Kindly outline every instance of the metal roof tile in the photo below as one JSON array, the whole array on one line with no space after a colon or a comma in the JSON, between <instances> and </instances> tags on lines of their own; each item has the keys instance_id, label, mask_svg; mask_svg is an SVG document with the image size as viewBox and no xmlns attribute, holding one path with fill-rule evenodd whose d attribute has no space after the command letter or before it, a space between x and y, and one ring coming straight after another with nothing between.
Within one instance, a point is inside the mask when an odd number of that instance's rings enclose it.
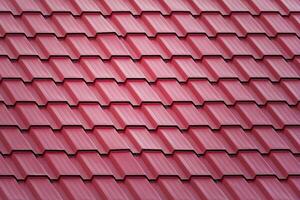
<instances>
[{"instance_id":1,"label":"metal roof tile","mask_svg":"<svg viewBox=\"0 0 300 200\"><path fill-rule=\"evenodd\" d=\"M300 139L298 135L300 124L299 61L299 4L297 0L275 1L230 1L204 0L102 1L79 0L65 1L60 0L28 1L15 0L11 1L0 1L0 196L6 199L137 199L145 198L166 199L299 199L299 165Z\"/></svg>"},{"instance_id":2,"label":"metal roof tile","mask_svg":"<svg viewBox=\"0 0 300 200\"><path fill-rule=\"evenodd\" d=\"M146 179L142 178L137 178L133 179L127 179L126 178L125 183L128 188L128 189L132 194L134 198L141 199L146 198L144 197L151 199L161 199L161 198L158 192L153 186L153 184L149 183Z\"/></svg>"},{"instance_id":3,"label":"metal roof tile","mask_svg":"<svg viewBox=\"0 0 300 200\"><path fill-rule=\"evenodd\" d=\"M224 179L224 183L223 183L227 190L232 196L233 198L240 199L248 198L251 199L262 198L263 194L258 190L257 191L256 187L250 184L246 181L242 179L236 178L227 178L229 179Z\"/></svg>"},{"instance_id":4,"label":"metal roof tile","mask_svg":"<svg viewBox=\"0 0 300 200\"><path fill-rule=\"evenodd\" d=\"M195 189L200 198L212 199L214 198L218 199L222 199L226 200L232 198L227 194L226 194L225 190L220 187L217 183L212 180L208 178L202 178L200 179L192 179L191 182L192 185Z\"/></svg>"},{"instance_id":5,"label":"metal roof tile","mask_svg":"<svg viewBox=\"0 0 300 200\"><path fill-rule=\"evenodd\" d=\"M64 191L64 194L67 196L63 198L66 199L64 198L77 199L89 199L93 200L97 199L93 194L90 189L91 188L87 187L83 181L79 179L63 179L61 182L61 186Z\"/></svg>"},{"instance_id":6,"label":"metal roof tile","mask_svg":"<svg viewBox=\"0 0 300 200\"><path fill-rule=\"evenodd\" d=\"M286 189L288 188L284 186L286 185L280 184L279 180L275 179L267 178L265 179L261 179L259 180L257 185L263 189L265 193L264 194L266 197L267 198L275 199L274 198L282 199L286 198L289 199L294 199L293 194L291 191Z\"/></svg>"},{"instance_id":7,"label":"metal roof tile","mask_svg":"<svg viewBox=\"0 0 300 200\"><path fill-rule=\"evenodd\" d=\"M163 190L166 194L166 198L175 199L175 198L182 199L192 199L194 200L198 198L198 197L196 194L196 193L191 185L178 181L180 180L169 178L171 179L160 179L158 183L163 189Z\"/></svg>"},{"instance_id":8,"label":"metal roof tile","mask_svg":"<svg viewBox=\"0 0 300 200\"><path fill-rule=\"evenodd\" d=\"M13 129L9 128L5 129L4 128L0 130L0 136L2 145L0 147L1 147L1 151L2 153L14 151L19 150L30 150L30 145L26 139L18 129Z\"/></svg>"}]
</instances>

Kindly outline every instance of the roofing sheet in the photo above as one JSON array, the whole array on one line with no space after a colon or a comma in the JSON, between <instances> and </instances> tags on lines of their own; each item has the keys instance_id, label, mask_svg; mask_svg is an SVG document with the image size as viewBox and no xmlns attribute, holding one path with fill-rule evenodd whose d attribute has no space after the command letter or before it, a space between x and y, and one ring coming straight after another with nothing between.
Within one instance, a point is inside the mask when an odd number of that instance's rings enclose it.
<instances>
[{"instance_id":1,"label":"roofing sheet","mask_svg":"<svg viewBox=\"0 0 300 200\"><path fill-rule=\"evenodd\" d=\"M0 199L300 199L300 31L300 2L296 0L254 0L244 1L222 0L124 0L120 1L76 0L0 0Z\"/></svg>"}]
</instances>

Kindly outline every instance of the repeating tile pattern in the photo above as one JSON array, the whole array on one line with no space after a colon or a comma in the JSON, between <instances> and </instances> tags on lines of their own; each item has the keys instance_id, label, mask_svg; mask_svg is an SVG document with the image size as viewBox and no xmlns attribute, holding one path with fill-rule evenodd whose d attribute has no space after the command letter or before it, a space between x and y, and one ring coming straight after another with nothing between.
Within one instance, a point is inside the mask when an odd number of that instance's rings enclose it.
<instances>
[{"instance_id":1,"label":"repeating tile pattern","mask_svg":"<svg viewBox=\"0 0 300 200\"><path fill-rule=\"evenodd\" d=\"M40 13L46 16L55 13L70 13L73 15L80 15L83 13L100 13L105 16L114 14L115 13L130 13L133 15L140 15L146 12L157 12L164 15L168 15L174 12L183 12L195 15L199 15L208 12L215 12L224 15L228 15L232 13L250 13L253 15L259 15L264 12L271 13L278 13L282 15L288 15L294 12L299 12L300 7L297 0L291 0L281 1L279 0L273 1L261 0L240 1L237 2L229 0L219 1L203 0L163 0L165 1L157 0L149 2L145 0L131 0L133 1L123 0L119 2L107 0L100 1L80 0L73 0L67 1L57 0L49 1L51 0L38 1L30 0L27 2L20 0L15 0L11 1L1 1L1 11L7 13L11 13L15 15L20 15L24 13Z\"/></svg>"},{"instance_id":2,"label":"repeating tile pattern","mask_svg":"<svg viewBox=\"0 0 300 200\"><path fill-rule=\"evenodd\" d=\"M159 13L150 13L148 12L138 16L134 16L129 13L118 13L108 16L104 16L99 13L85 13L80 16L75 16L69 13L56 13L46 18L40 13L25 13L20 16L15 16L10 13L3 13L1 16L3 20L1 24L2 29L0 33L1 38L13 34L17 34L24 35L31 38L44 34L54 35L58 38L62 38L74 34L80 34L89 37L94 37L97 35L114 34L120 37L124 37L128 35L139 34L145 35L151 38L162 34L166 35L171 34L181 38L191 34L201 34L210 37L215 37L221 34L231 34L241 38L251 35L258 34L264 34L270 37L275 37L281 34L289 34L299 36L299 19L300 15L297 13L292 13L287 16L283 16L278 13L263 13L257 17L249 13L233 13L229 16L221 15L217 13L204 13L198 16L194 16L188 13L174 13L169 16L164 16ZM226 26L222 25L226 22Z\"/></svg>"},{"instance_id":3,"label":"repeating tile pattern","mask_svg":"<svg viewBox=\"0 0 300 200\"><path fill-rule=\"evenodd\" d=\"M257 0L241 1L223 0L124 0L120 1L74 0L25 0L0 0L0 199L205 199L300 199L300 193L300 39L300 0Z\"/></svg>"},{"instance_id":4,"label":"repeating tile pattern","mask_svg":"<svg viewBox=\"0 0 300 200\"><path fill-rule=\"evenodd\" d=\"M300 62L300 58L296 57L291 60L286 60L280 57L266 57L261 60L255 60L249 56L241 56L226 61L219 57L205 57L201 60L196 60L186 57L177 57L169 61L165 61L158 57L152 57L142 58L138 63L129 58L119 57L113 58L109 61L104 61L96 57L82 57L79 61L73 62L68 58L53 58L43 61L35 57L22 57L16 61L12 61L4 57L0 57L0 80L7 79L20 79L24 82L29 83L36 79L51 79L58 83L64 82L66 80L83 80L88 83L94 82L97 80L113 80L119 83L123 83L129 80L146 80L149 84L162 79L175 80L181 83L185 83L189 80L207 80L212 83L225 79L238 80L243 83L251 80L264 79L274 82L278 82L281 80L293 80L300 79L300 71L299 67Z\"/></svg>"},{"instance_id":5,"label":"repeating tile pattern","mask_svg":"<svg viewBox=\"0 0 300 200\"><path fill-rule=\"evenodd\" d=\"M80 152L84 152L87 150L103 155L107 155L111 152L115 152L119 150L130 152L135 155L151 150L160 152L167 156L171 155L175 152L194 152L197 156L202 156L209 152L217 152L215 151L225 152L230 155L234 155L249 150L265 155L282 150L286 153L290 152L295 155L300 153L299 133L300 127L288 127L281 130L276 130L270 127L256 127L250 130L244 130L238 127L224 127L219 130L213 130L207 127L193 127L185 131L177 128L161 127L156 130L151 130L141 127L130 127L123 131L119 131L114 128L104 127L97 127L92 130L88 130L78 127L65 127L61 130L53 130L48 127L34 127L27 131L22 131L18 128L13 127L1 128L0 135L1 152L3 156L8 156L16 152L32 152L36 155L41 156L46 153L52 151L64 152L68 155L75 155Z\"/></svg>"},{"instance_id":6,"label":"repeating tile pattern","mask_svg":"<svg viewBox=\"0 0 300 200\"><path fill-rule=\"evenodd\" d=\"M257 59L262 59L267 56L275 56L282 57L290 60L300 55L300 49L299 51L300 41L296 35L280 35L273 39L261 34L257 35L252 35L245 38L239 38L233 35L223 35L212 38L202 35L188 35L185 39L181 39L174 35L160 35L153 39L143 35L130 35L125 38L120 38L114 34L105 34L107 35L88 38L83 35L73 35L60 39L52 35L43 35L32 38L28 38L23 35L10 35L0 40L1 49L0 50L0 55L16 61L22 57L37 57L42 60L46 60L52 57L66 57L72 60L78 60L83 57L99 57L104 60L108 60L114 57L127 57L135 60L139 60L144 57L148 57L152 56L159 57L165 60L169 60L175 57L190 57L197 60L201 60L205 57L216 56L225 59L230 59L240 56L248 56Z\"/></svg>"}]
</instances>

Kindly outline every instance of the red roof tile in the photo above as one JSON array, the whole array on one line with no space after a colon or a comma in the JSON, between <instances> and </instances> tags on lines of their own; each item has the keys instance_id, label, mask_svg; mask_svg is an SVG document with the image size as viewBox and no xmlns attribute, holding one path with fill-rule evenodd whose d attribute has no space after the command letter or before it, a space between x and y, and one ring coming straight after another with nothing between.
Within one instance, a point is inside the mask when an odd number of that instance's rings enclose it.
<instances>
[{"instance_id":1,"label":"red roof tile","mask_svg":"<svg viewBox=\"0 0 300 200\"><path fill-rule=\"evenodd\" d=\"M272 1L162 0L147 1L143 0L101 1L80 0L10 1L0 0L0 199L209 199L300 199L300 135L300 67L300 31L299 27L300 5L298 0Z\"/></svg>"}]
</instances>

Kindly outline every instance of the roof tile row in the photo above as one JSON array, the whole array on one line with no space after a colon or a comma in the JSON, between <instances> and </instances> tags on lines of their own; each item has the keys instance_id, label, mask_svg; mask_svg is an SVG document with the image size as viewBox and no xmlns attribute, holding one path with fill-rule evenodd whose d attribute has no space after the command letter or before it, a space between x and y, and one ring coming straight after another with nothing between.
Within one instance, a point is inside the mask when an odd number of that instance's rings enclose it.
<instances>
[{"instance_id":1,"label":"roof tile row","mask_svg":"<svg viewBox=\"0 0 300 200\"><path fill-rule=\"evenodd\" d=\"M38 34L53 34L59 37L64 37L68 34L84 34L89 37L94 37L98 34L107 33L113 33L123 37L129 34L145 34L149 37L153 37L159 34L175 34L179 37L183 37L189 34L204 34L210 37L214 37L218 34L224 34L226 33L235 34L240 37L244 37L250 34L265 34L271 37L281 34L296 34L300 37L299 25L300 27L300 14L291 14L287 18L275 13L266 13L256 17L246 13L236 13L229 16L223 16L219 14L208 13L195 17L189 14L181 13L175 13L168 17L163 16L158 13L146 13L138 17L127 14L118 13L108 17L98 14L85 14L79 17L75 17L70 14L55 14L50 17L45 17L40 14L25 13L20 17L15 17L8 13L0 14L1 19L0 24L0 36L4 36L10 34L24 34L28 37L34 37Z\"/></svg>"},{"instance_id":2,"label":"roof tile row","mask_svg":"<svg viewBox=\"0 0 300 200\"><path fill-rule=\"evenodd\" d=\"M119 84L113 80L97 81L92 84L88 84L81 80L65 80L63 84L57 84L50 80L35 80L29 84L25 84L20 80L5 80L1 81L0 90L0 102L4 102L7 105L14 105L18 102L33 102L39 105L45 105L52 102L66 102L70 105L77 105L84 102L91 102L98 103L102 106L107 106L115 102L123 103L127 102L137 106L148 102L161 103L164 105L171 105L177 102L190 102L196 105L202 105L208 102L223 102L227 105L233 105L239 102L254 102L259 105L264 105L269 102L285 102L291 105L296 105L300 100L300 95L298 91L300 87L300 80L283 80L279 83L272 83L268 80L252 80L244 85L237 80L222 80L215 84L213 84L206 80L190 80L186 83L181 84L174 80L159 80L154 84L150 84L146 81L142 80L129 80L124 84Z\"/></svg>"},{"instance_id":3,"label":"roof tile row","mask_svg":"<svg viewBox=\"0 0 300 200\"><path fill-rule=\"evenodd\" d=\"M155 180L159 177L168 176L177 176L182 180L187 180L194 176L198 176L211 177L216 180L222 179L225 176L242 176L247 179L254 179L256 176L263 175L275 176L280 179L286 179L290 176L299 174L300 158L295 156L288 151L272 152L268 155L262 155L258 152L252 151L240 152L236 155L229 156L226 152L208 152L203 156L198 156L192 152L176 152L169 156L165 156L162 152L151 152L143 151L141 155L135 156L129 152L124 151L112 152L108 155L100 155L96 152L79 152L74 156L69 156L63 152L47 152L42 156L37 156L31 152L16 152L7 157L5 156L0 156L1 176L12 176L19 180L23 180L29 177L41 176L45 176L52 180L56 180L63 176L79 176L84 180L89 180L96 176L112 176L117 180L122 180L128 176L144 176L151 180Z\"/></svg>"},{"instance_id":4,"label":"roof tile row","mask_svg":"<svg viewBox=\"0 0 300 200\"><path fill-rule=\"evenodd\" d=\"M174 35L160 35L154 39L149 38L144 35L130 35L125 38L118 38L115 34L100 35L95 38L88 38L82 35L76 35L68 36L63 39L59 39L54 36L39 36L33 39L30 39L20 35L11 35L0 41L0 55L9 57L11 59L17 59L22 56L37 56L41 59L49 59L49 57L67 56L73 59L78 59L84 56L88 57L92 56L96 57L100 56L103 59L109 59L116 56L125 56L134 59L139 59L143 56L159 56L165 59L170 59L176 56L180 57L185 56L189 56L195 59L201 59L205 56L220 56L226 59L231 59L236 56L251 56L256 59L261 59L267 56L282 56L286 59L291 59L300 54L300 41L296 35L281 35L272 40L264 35L252 35L242 39L232 35L224 35L213 38L209 38L204 35L189 35L184 40L179 38Z\"/></svg>"},{"instance_id":5,"label":"roof tile row","mask_svg":"<svg viewBox=\"0 0 300 200\"><path fill-rule=\"evenodd\" d=\"M40 1L30 0L26 1L20 0L15 0L11 1L1 1L0 7L2 12L10 12L16 15L20 15L26 12L39 12L45 15L50 15L57 12L70 13L74 15L80 15L87 12L96 12L105 15L109 15L115 12L129 12L135 15L139 15L144 12L159 12L165 15L171 14L173 12L186 12L191 13L194 15L198 15L207 12L217 12L224 15L228 15L234 12L248 12L254 15L258 15L263 12L277 12L283 15L287 15L293 12L299 12L300 8L299 4L297 0L288 0L282 1L278 0L274 1L262 0L236 1L226 0L222 1L212 0L162 0L164 1L155 0L150 2L146 0L118 1L102 0L104 1L78 0L67 1L59 0L48 0Z\"/></svg>"},{"instance_id":6,"label":"roof tile row","mask_svg":"<svg viewBox=\"0 0 300 200\"><path fill-rule=\"evenodd\" d=\"M223 103L217 102L206 103L203 107L199 108L190 103L175 103L170 107L164 108L161 104L157 103L142 104L139 108L126 103L121 103L113 104L107 108L100 107L98 103L89 103L81 104L77 107L71 107L67 104L63 103L50 103L45 107L42 108L33 103L19 103L12 107L8 107L1 103L0 110L2 114L0 117L0 126L16 126L23 130L36 126L49 126L53 129L60 129L64 126L81 126L89 130L99 126L110 126L122 130L128 127L145 127L152 130L159 127L170 126L186 129L193 126L207 126L213 129L218 129L222 126L240 126L244 129L250 129L255 126L271 126L276 129L281 129L287 126L292 125L296 126L300 124L300 113L299 104L293 107L286 104L287 103L272 102L261 108L254 103L247 102L239 103L233 106L227 106Z\"/></svg>"},{"instance_id":7,"label":"roof tile row","mask_svg":"<svg viewBox=\"0 0 300 200\"><path fill-rule=\"evenodd\" d=\"M84 181L76 177L63 177L57 181L51 181L46 178L29 178L22 182L18 182L12 178L1 178L0 185L3 189L3 198L10 199L23 199L27 200L38 199L55 199L59 200L66 199L123 199L127 200L132 199L142 199L146 197L153 199L225 199L260 199L264 200L271 199L298 199L300 191L300 177L289 177L288 180L281 181L273 177L258 177L254 180L250 182L241 177L226 177L219 182L216 182L209 178L192 178L186 182L181 181L175 177L162 177L155 181L150 182L145 178L128 177L123 181L117 181L110 177L104 178L99 178L95 177L92 181ZM47 190L47 196L44 194Z\"/></svg>"},{"instance_id":8,"label":"roof tile row","mask_svg":"<svg viewBox=\"0 0 300 200\"><path fill-rule=\"evenodd\" d=\"M25 82L30 82L35 79L53 79L56 83L71 79L82 79L86 82L93 82L96 80L109 79L113 79L118 83L130 80L144 79L148 82L154 82L164 79L175 79L179 82L186 82L191 79L208 80L211 82L215 82L226 79L235 79L243 82L247 82L252 79L267 79L273 82L277 82L283 79L300 79L300 58L297 57L290 61L287 61L280 57L266 57L262 60L255 60L250 57L236 57L229 61L225 61L219 57L206 57L201 61L194 60L191 58L174 58L170 61L165 61L157 57L151 57L144 58L140 61L135 62L128 58L113 58L109 61L103 61L99 58L82 58L77 62L73 62L67 58L50 58L49 61L42 61L37 58L21 58L15 62L0 56L0 80L7 79L21 79Z\"/></svg>"},{"instance_id":9,"label":"roof tile row","mask_svg":"<svg viewBox=\"0 0 300 200\"><path fill-rule=\"evenodd\" d=\"M181 131L176 128L160 128L154 131L149 131L145 128L128 128L124 131L118 131L113 128L96 128L92 131L88 131L77 127L66 127L59 131L54 131L49 128L40 128L36 127L26 131L21 131L17 128L0 128L0 153L3 155L9 155L15 152L26 152L31 151L36 155L40 155L50 151L64 152L69 155L73 155L79 152L90 151L95 151L102 155L106 155L112 152L126 150L134 154L140 154L146 151L160 151L167 155L182 151L195 153L201 155L211 152L223 151L229 154L237 154L245 151L257 151L264 155L274 151L289 151L295 154L300 154L300 134L299 136L300 127L287 127L281 131L273 129L269 127L256 127L251 130L247 131L237 127L224 127L217 131L212 130L204 127L200 128L191 128L186 131Z\"/></svg>"}]
</instances>

